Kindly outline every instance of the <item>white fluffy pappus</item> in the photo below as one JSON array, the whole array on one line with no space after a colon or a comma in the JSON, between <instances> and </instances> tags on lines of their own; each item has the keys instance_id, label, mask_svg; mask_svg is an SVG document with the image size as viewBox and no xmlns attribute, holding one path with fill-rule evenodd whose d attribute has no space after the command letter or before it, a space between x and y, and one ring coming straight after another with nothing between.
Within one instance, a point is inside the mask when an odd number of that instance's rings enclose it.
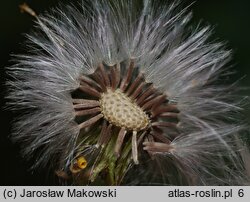
<instances>
[{"instance_id":1,"label":"white fluffy pappus","mask_svg":"<svg viewBox=\"0 0 250 202\"><path fill-rule=\"evenodd\" d=\"M13 138L23 146L23 154L34 161L34 168L39 166L56 171L59 177L72 180L77 184L83 184L87 181L103 181L109 184L159 184L182 185L244 185L249 183L249 170L245 161L249 154L239 135L247 127L242 119L241 114L246 99L238 96L235 84L228 86L219 81L227 71L225 67L230 61L231 51L226 50L223 43L207 41L211 34L211 27L199 27L190 29L189 23L192 15L188 12L188 8L180 9L180 2L173 3L148 0L142 0L141 4L134 0L91 0L82 2L80 7L68 6L54 10L49 14L38 16L36 29L28 37L27 47L29 53L15 56L15 64L7 69L11 78L7 83L10 91L8 105L11 109L23 113L15 120ZM102 179L101 173L107 173L111 179L107 182ZM84 181L78 180L79 175L87 179ZM120 103L124 108L118 108Z\"/></svg>"}]
</instances>

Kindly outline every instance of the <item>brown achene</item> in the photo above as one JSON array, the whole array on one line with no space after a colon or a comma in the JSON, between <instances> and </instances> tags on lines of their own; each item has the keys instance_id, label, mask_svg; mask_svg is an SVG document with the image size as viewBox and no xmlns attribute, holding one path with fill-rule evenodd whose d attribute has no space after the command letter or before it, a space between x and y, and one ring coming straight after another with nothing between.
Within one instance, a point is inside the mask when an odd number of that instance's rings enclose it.
<instances>
[{"instance_id":1,"label":"brown achene","mask_svg":"<svg viewBox=\"0 0 250 202\"><path fill-rule=\"evenodd\" d=\"M177 127L178 121L178 110L176 104L170 104L166 95L156 90L152 84L145 82L143 74L137 68L133 59L130 59L127 65L124 61L113 66L108 66L104 64L100 64L94 73L90 75L82 75L80 78L80 84L79 89L82 94L86 95L86 99L76 98L72 98L76 117L87 117L84 122L79 123L79 128L84 129L88 127L93 127L98 122L101 126L101 130L98 141L96 143L97 147L106 145L110 138L112 128L119 127L114 152L118 158L126 135L132 135L132 157L135 164L139 164L138 155L138 146L143 144L143 150L147 151L150 155L161 152L169 152L172 148L170 144L174 137L170 135L166 135L166 128L176 132L174 136L178 135L178 131Z\"/></svg>"}]
</instances>

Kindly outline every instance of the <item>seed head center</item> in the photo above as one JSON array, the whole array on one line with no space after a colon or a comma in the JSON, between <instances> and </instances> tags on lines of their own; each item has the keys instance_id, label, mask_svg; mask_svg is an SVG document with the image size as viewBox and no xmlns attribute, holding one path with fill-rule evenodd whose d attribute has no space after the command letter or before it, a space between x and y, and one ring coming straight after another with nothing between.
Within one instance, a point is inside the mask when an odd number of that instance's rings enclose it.
<instances>
[{"instance_id":1,"label":"seed head center","mask_svg":"<svg viewBox=\"0 0 250 202\"><path fill-rule=\"evenodd\" d=\"M146 128L149 123L149 119L147 115L138 105L119 89L114 90L108 89L107 88L107 92L103 93L100 100L101 111L105 119L111 123L119 127L123 127L129 130L138 131L143 129Z\"/></svg>"}]
</instances>

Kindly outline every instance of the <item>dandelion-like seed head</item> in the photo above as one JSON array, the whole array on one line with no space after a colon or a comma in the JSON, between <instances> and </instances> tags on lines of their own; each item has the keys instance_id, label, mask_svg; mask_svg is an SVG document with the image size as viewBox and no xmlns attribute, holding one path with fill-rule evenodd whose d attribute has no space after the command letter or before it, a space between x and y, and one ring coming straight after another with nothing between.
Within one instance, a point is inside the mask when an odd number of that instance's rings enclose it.
<instances>
[{"instance_id":1,"label":"dandelion-like seed head","mask_svg":"<svg viewBox=\"0 0 250 202\"><path fill-rule=\"evenodd\" d=\"M248 180L246 167L242 155L243 145L239 133L247 127L240 122L242 107L245 100L234 93L235 86L221 85L217 83L225 65L230 61L231 52L225 49L224 44L217 42L207 42L211 32L209 27L199 27L191 31L187 27L191 17L186 8L181 10L177 1L167 5L151 0L143 0L140 9L135 0L96 0L83 2L79 9L68 6L43 16L37 15L24 4L22 8L28 10L37 20L37 28L28 38L29 54L16 56L16 64L7 69L12 78L8 83L10 92L8 96L9 104L13 110L24 112L15 122L13 139L19 141L23 147L23 152L26 157L35 157L34 168L41 166L54 171L58 177L74 184L84 184L95 183L115 185L124 184L145 184L208 185L245 184Z\"/></svg>"}]
</instances>

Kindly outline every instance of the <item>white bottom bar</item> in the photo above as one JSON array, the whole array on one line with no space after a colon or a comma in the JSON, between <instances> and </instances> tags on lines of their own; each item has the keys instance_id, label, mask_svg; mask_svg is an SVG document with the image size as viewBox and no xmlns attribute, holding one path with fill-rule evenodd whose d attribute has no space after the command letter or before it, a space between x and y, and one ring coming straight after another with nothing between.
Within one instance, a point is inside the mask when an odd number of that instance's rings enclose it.
<instances>
[{"instance_id":1,"label":"white bottom bar","mask_svg":"<svg viewBox=\"0 0 250 202\"><path fill-rule=\"evenodd\" d=\"M72 186L74 187L66 186L39 186L35 187L23 186L8 186L4 187L0 187L0 201L14 200L19 201L82 201L98 201L102 202L111 201L138 202L154 202L159 201L163 202L168 201L175 201L179 202L190 201L190 202L197 201L230 201L234 202L245 201L250 201L250 187L246 186L192 186L188 187L182 186L142 186L113 186L109 187L101 186Z\"/></svg>"}]
</instances>

